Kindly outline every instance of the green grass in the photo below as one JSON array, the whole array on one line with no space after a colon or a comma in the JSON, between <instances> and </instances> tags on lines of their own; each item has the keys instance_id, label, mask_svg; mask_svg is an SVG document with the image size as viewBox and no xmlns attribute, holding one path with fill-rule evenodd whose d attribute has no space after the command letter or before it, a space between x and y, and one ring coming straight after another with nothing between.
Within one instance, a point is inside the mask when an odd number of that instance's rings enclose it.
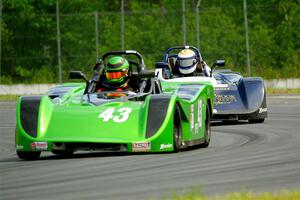
<instances>
[{"instance_id":1,"label":"green grass","mask_svg":"<svg viewBox=\"0 0 300 200\"><path fill-rule=\"evenodd\" d=\"M1 100L4 101L16 101L20 95L0 95L0 102Z\"/></svg>"},{"instance_id":2,"label":"green grass","mask_svg":"<svg viewBox=\"0 0 300 200\"><path fill-rule=\"evenodd\" d=\"M248 192L242 192L230 193L226 195L222 196L217 195L212 197L206 197L200 194L197 194L197 192L192 192L182 195L177 195L179 196L173 195L172 199L171 197L167 199L176 200L300 200L300 190L296 190L298 191L283 191L272 193L264 193L256 194Z\"/></svg>"},{"instance_id":3,"label":"green grass","mask_svg":"<svg viewBox=\"0 0 300 200\"><path fill-rule=\"evenodd\" d=\"M267 94L300 94L300 88L294 89L283 89L271 88L267 88Z\"/></svg>"}]
</instances>

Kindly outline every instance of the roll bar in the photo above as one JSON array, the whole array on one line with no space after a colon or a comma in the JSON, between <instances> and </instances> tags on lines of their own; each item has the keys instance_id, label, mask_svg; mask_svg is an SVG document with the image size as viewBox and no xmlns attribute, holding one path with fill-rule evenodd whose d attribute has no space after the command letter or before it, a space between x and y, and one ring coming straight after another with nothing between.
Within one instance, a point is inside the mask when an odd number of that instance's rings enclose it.
<instances>
[{"instance_id":1,"label":"roll bar","mask_svg":"<svg viewBox=\"0 0 300 200\"><path fill-rule=\"evenodd\" d=\"M167 49L164 53L164 62L167 63L168 61L168 59L170 51L178 49L182 50L185 49L190 49L194 51L196 55L196 57L200 59L201 61L202 59L202 57L200 52L196 47L190 46L173 46L175 47L171 47Z\"/></svg>"},{"instance_id":2,"label":"roll bar","mask_svg":"<svg viewBox=\"0 0 300 200\"><path fill-rule=\"evenodd\" d=\"M134 55L139 58L140 64L140 68L137 70L140 71L145 69L145 66L144 61L142 55L138 52L134 50L126 50L124 51L112 51L108 52L103 55L100 61L100 63L102 59L103 62L108 56L115 55Z\"/></svg>"}]
</instances>

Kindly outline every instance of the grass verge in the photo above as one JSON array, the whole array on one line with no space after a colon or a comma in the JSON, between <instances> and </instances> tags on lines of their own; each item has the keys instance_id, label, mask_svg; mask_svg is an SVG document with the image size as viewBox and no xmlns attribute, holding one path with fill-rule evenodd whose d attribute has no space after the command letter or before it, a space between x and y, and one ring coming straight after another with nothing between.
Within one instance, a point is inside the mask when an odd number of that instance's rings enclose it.
<instances>
[{"instance_id":1,"label":"grass verge","mask_svg":"<svg viewBox=\"0 0 300 200\"><path fill-rule=\"evenodd\" d=\"M16 101L20 95L0 95L0 102L1 100L4 101Z\"/></svg>"},{"instance_id":2,"label":"grass verge","mask_svg":"<svg viewBox=\"0 0 300 200\"><path fill-rule=\"evenodd\" d=\"M267 88L267 93L268 95L273 94L300 94L300 88L294 89L285 89L271 88Z\"/></svg>"},{"instance_id":3,"label":"grass verge","mask_svg":"<svg viewBox=\"0 0 300 200\"><path fill-rule=\"evenodd\" d=\"M296 190L298 191L283 191L272 193L266 193L256 194L248 192L241 192L231 193L224 196L222 196L206 197L200 194L198 194L194 192L188 193L184 195L180 195L178 196L174 195L171 199L172 200L299 200L300 198L300 190Z\"/></svg>"}]
</instances>

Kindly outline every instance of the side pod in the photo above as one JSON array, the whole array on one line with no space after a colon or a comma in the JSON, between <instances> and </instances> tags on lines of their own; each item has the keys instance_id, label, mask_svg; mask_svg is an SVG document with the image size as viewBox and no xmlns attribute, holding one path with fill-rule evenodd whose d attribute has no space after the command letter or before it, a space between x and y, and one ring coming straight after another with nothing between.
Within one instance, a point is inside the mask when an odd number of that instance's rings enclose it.
<instances>
[{"instance_id":1,"label":"side pod","mask_svg":"<svg viewBox=\"0 0 300 200\"><path fill-rule=\"evenodd\" d=\"M165 95L153 95L150 97L149 106L149 111L147 119L146 136L146 138L149 138L155 134L161 126L166 116L171 96Z\"/></svg>"},{"instance_id":2,"label":"side pod","mask_svg":"<svg viewBox=\"0 0 300 200\"><path fill-rule=\"evenodd\" d=\"M22 128L31 136L33 137L37 137L37 133L38 119L39 108L42 96L25 96L20 98L20 120Z\"/></svg>"},{"instance_id":3,"label":"side pod","mask_svg":"<svg viewBox=\"0 0 300 200\"><path fill-rule=\"evenodd\" d=\"M254 111L257 110L261 106L264 100L265 92L264 87L264 83L262 79L257 77L253 78L245 78L241 79L238 85L239 91L243 102L249 111L250 110Z\"/></svg>"}]
</instances>

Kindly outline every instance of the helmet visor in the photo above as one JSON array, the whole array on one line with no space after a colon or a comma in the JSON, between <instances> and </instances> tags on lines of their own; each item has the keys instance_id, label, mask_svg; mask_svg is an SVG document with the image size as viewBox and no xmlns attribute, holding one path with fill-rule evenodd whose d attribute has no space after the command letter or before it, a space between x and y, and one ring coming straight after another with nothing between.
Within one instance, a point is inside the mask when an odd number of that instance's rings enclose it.
<instances>
[{"instance_id":1,"label":"helmet visor","mask_svg":"<svg viewBox=\"0 0 300 200\"><path fill-rule=\"evenodd\" d=\"M105 72L107 80L111 80L118 79L125 77L127 74L127 70L123 71L106 71L106 74Z\"/></svg>"}]
</instances>

